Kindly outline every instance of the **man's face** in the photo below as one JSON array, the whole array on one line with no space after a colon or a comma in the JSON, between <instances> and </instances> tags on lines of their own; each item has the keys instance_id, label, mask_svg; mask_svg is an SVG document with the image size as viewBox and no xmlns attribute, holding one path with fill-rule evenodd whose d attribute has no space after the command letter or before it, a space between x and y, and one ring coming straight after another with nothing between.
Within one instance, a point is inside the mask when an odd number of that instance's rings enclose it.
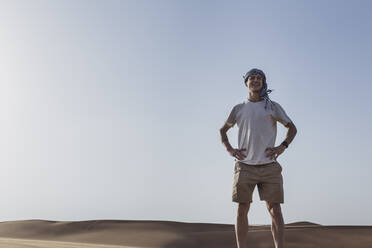
<instances>
[{"instance_id":1,"label":"man's face","mask_svg":"<svg viewBox=\"0 0 372 248\"><path fill-rule=\"evenodd\" d=\"M246 85L250 91L259 92L261 89L263 85L263 76L262 76L258 74L254 74L250 76L249 76L247 81L246 84Z\"/></svg>"}]
</instances>

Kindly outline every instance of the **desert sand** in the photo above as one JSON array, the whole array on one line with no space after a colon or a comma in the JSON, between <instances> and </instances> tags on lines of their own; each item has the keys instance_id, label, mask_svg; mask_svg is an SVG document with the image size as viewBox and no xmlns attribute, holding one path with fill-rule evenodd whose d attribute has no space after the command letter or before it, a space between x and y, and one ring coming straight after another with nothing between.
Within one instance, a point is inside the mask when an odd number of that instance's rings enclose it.
<instances>
[{"instance_id":1,"label":"desert sand","mask_svg":"<svg viewBox=\"0 0 372 248\"><path fill-rule=\"evenodd\" d=\"M116 248L153 247L178 248L195 247L232 248L236 247L234 229L234 225L226 224L192 223L166 221L128 220L105 220L71 221L21 220L23 221L14 221L0 222L0 248L72 248L80 247L85 248ZM325 226L309 222L286 223L285 243L287 248L313 248L317 247L328 248L372 248L372 226ZM274 248L273 241L269 224L260 226L250 226L249 239L250 248Z\"/></svg>"}]
</instances>

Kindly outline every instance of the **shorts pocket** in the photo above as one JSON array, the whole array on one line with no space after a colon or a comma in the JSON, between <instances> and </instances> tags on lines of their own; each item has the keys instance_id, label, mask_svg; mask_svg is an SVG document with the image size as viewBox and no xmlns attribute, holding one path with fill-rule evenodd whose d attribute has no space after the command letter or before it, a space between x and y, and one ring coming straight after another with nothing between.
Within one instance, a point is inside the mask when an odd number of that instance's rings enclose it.
<instances>
[{"instance_id":1,"label":"shorts pocket","mask_svg":"<svg viewBox=\"0 0 372 248\"><path fill-rule=\"evenodd\" d=\"M280 170L278 171L281 172L282 172L282 166L277 162L276 162L272 164L271 169L272 167L274 171Z\"/></svg>"},{"instance_id":2,"label":"shorts pocket","mask_svg":"<svg viewBox=\"0 0 372 248\"><path fill-rule=\"evenodd\" d=\"M281 168L282 171L282 167L280 163L279 162L275 162L274 164L273 162L273 165L278 167Z\"/></svg>"},{"instance_id":3,"label":"shorts pocket","mask_svg":"<svg viewBox=\"0 0 372 248\"><path fill-rule=\"evenodd\" d=\"M236 173L242 171L248 170L249 168L245 164L240 162L236 162L235 164L234 171Z\"/></svg>"}]
</instances>

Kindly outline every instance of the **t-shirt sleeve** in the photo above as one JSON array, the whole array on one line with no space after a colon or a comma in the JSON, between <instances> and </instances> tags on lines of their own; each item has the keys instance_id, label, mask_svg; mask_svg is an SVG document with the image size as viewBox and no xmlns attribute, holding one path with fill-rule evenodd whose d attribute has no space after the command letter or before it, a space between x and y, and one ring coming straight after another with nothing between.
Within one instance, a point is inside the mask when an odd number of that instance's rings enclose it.
<instances>
[{"instance_id":1,"label":"t-shirt sleeve","mask_svg":"<svg viewBox=\"0 0 372 248\"><path fill-rule=\"evenodd\" d=\"M230 112L229 116L228 117L225 122L225 124L229 125L230 126L234 126L236 122L236 114L237 106L234 106Z\"/></svg>"},{"instance_id":2,"label":"t-shirt sleeve","mask_svg":"<svg viewBox=\"0 0 372 248\"><path fill-rule=\"evenodd\" d=\"M273 113L273 118L277 121L278 121L285 126L290 122L292 122L292 121L288 116L283 108L279 103L275 102Z\"/></svg>"}]
</instances>

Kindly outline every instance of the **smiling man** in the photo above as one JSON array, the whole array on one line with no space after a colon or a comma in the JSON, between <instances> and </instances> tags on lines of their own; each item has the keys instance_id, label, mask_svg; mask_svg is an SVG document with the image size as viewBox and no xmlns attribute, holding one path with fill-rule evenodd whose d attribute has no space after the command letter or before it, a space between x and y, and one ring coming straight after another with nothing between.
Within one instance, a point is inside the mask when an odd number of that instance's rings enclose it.
<instances>
[{"instance_id":1,"label":"smiling man","mask_svg":"<svg viewBox=\"0 0 372 248\"><path fill-rule=\"evenodd\" d=\"M235 230L238 248L246 248L248 231L248 213L252 199L253 191L257 184L260 200L266 201L267 208L272 218L271 230L276 248L284 248L284 222L280 204L284 202L282 167L277 160L278 156L284 152L295 137L297 130L294 124L279 103L271 100L268 95L272 91L267 89L266 77L263 71L259 69L253 68L244 75L244 82L249 92L248 98L245 101L234 106L220 132L222 142L231 156L235 157L234 177L232 197L232 201L239 203L238 207ZM280 145L275 147L275 141L277 133L277 121L288 128L286 138ZM234 149L228 141L227 131L236 124L238 127L238 148Z\"/></svg>"}]
</instances>

